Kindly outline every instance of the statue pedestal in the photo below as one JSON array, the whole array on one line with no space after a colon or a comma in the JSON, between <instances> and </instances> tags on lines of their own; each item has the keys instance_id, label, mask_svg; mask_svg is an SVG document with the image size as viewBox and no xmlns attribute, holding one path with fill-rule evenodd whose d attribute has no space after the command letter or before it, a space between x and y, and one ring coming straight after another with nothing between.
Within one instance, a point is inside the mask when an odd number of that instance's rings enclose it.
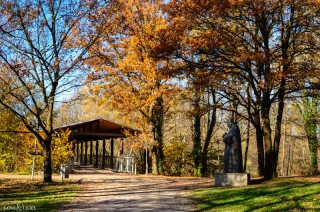
<instances>
[{"instance_id":1,"label":"statue pedestal","mask_svg":"<svg viewBox=\"0 0 320 212\"><path fill-rule=\"evenodd\" d=\"M250 174L246 173L221 173L215 175L215 186L246 186L249 184L250 178Z\"/></svg>"}]
</instances>

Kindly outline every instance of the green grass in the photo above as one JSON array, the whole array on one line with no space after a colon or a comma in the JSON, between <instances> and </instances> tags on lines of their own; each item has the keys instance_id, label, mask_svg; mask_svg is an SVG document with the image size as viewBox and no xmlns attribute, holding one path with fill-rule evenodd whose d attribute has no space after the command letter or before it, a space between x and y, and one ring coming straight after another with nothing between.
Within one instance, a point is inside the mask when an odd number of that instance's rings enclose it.
<instances>
[{"instance_id":1,"label":"green grass","mask_svg":"<svg viewBox=\"0 0 320 212\"><path fill-rule=\"evenodd\" d=\"M9 174L22 175L31 175L31 172L23 171L18 171L20 172L15 172Z\"/></svg>"},{"instance_id":2,"label":"green grass","mask_svg":"<svg viewBox=\"0 0 320 212\"><path fill-rule=\"evenodd\" d=\"M0 211L23 211L22 208L26 211L30 210L39 211L57 211L58 207L63 203L75 197L78 192L78 188L77 184L66 182L44 183L37 180L32 181L23 179L0 179Z\"/></svg>"},{"instance_id":3,"label":"green grass","mask_svg":"<svg viewBox=\"0 0 320 212\"><path fill-rule=\"evenodd\" d=\"M207 189L199 189L193 192L193 197L197 204L198 211L320 211L320 178L288 178L286 179L279 179L262 183L258 185L250 185L246 187L215 187Z\"/></svg>"}]
</instances>

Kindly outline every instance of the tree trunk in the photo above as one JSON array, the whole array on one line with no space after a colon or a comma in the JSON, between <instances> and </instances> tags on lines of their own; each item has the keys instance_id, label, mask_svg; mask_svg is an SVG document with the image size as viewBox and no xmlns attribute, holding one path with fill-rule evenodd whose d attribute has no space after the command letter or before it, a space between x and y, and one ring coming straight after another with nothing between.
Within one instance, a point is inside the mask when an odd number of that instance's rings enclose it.
<instances>
[{"instance_id":1,"label":"tree trunk","mask_svg":"<svg viewBox=\"0 0 320 212\"><path fill-rule=\"evenodd\" d=\"M276 177L278 176L277 169L279 153L279 150L281 138L281 132L282 122L284 110L284 102L285 92L284 88L286 83L284 79L281 82L278 98L278 111L276 123L275 133L273 149L273 176Z\"/></svg>"},{"instance_id":2,"label":"tree trunk","mask_svg":"<svg viewBox=\"0 0 320 212\"><path fill-rule=\"evenodd\" d=\"M262 127L257 127L256 130L256 142L258 154L258 175L260 176L264 176L265 169L264 152L263 132L264 131L260 128Z\"/></svg>"},{"instance_id":3,"label":"tree trunk","mask_svg":"<svg viewBox=\"0 0 320 212\"><path fill-rule=\"evenodd\" d=\"M208 148L211 140L213 129L215 125L216 124L211 121L208 132L207 132L207 137L206 137L203 149L201 156L202 156L201 161L201 176L207 176L208 159ZM208 136L209 135L210 133L210 136Z\"/></svg>"},{"instance_id":4,"label":"tree trunk","mask_svg":"<svg viewBox=\"0 0 320 212\"><path fill-rule=\"evenodd\" d=\"M270 109L271 108L266 105L265 104L262 108L261 114L262 114L263 134L264 141L265 147L265 169L264 176L265 180L269 180L273 178L273 152L271 134L271 129L269 113Z\"/></svg>"},{"instance_id":5,"label":"tree trunk","mask_svg":"<svg viewBox=\"0 0 320 212\"><path fill-rule=\"evenodd\" d=\"M163 144L163 140L162 123L160 128L160 126L157 126L156 131L156 135L158 146L157 144L156 150L157 154L157 159L158 173L161 175L163 175L164 171L163 169L164 161Z\"/></svg>"},{"instance_id":6,"label":"tree trunk","mask_svg":"<svg viewBox=\"0 0 320 212\"><path fill-rule=\"evenodd\" d=\"M53 119L54 99L54 94L58 84L57 82L54 82L51 94L48 99L48 113L46 123L46 136L42 143L43 144L44 154L44 182L52 182L52 170L51 151L52 138L53 128Z\"/></svg>"},{"instance_id":7,"label":"tree trunk","mask_svg":"<svg viewBox=\"0 0 320 212\"><path fill-rule=\"evenodd\" d=\"M164 171L163 168L164 162L163 143L163 121L164 117L163 108L163 101L162 97L160 97L156 99L156 103L154 107L153 113L154 127L154 137L157 142L157 146L155 148L156 157L158 174L162 175Z\"/></svg>"},{"instance_id":8,"label":"tree trunk","mask_svg":"<svg viewBox=\"0 0 320 212\"><path fill-rule=\"evenodd\" d=\"M52 172L51 155L51 137L49 137L43 142L44 146L43 150L44 164L44 182L52 182Z\"/></svg>"},{"instance_id":9,"label":"tree trunk","mask_svg":"<svg viewBox=\"0 0 320 212\"><path fill-rule=\"evenodd\" d=\"M250 121L248 121L247 126L247 134L246 143L246 147L244 157L244 166L243 170L244 174L246 172L247 164L248 152L249 148L250 134Z\"/></svg>"},{"instance_id":10,"label":"tree trunk","mask_svg":"<svg viewBox=\"0 0 320 212\"><path fill-rule=\"evenodd\" d=\"M157 147L155 145L152 149L151 153L152 167L152 174L158 175L159 174L158 163Z\"/></svg>"},{"instance_id":11,"label":"tree trunk","mask_svg":"<svg viewBox=\"0 0 320 212\"><path fill-rule=\"evenodd\" d=\"M289 172L291 164L291 147L292 141L290 138L290 142L288 148L288 156L287 163L286 176L289 176Z\"/></svg>"},{"instance_id":12,"label":"tree trunk","mask_svg":"<svg viewBox=\"0 0 320 212\"><path fill-rule=\"evenodd\" d=\"M216 120L216 109L214 105L211 111L211 117L209 112L208 117L208 127L206 136L202 152L201 157L202 155L201 162L201 176L206 176L207 174L208 153L208 148L212 137L214 126L215 128ZM216 102L215 94L213 88L212 91L212 98L213 104L217 103ZM208 100L209 101L210 101L209 97Z\"/></svg>"},{"instance_id":13,"label":"tree trunk","mask_svg":"<svg viewBox=\"0 0 320 212\"><path fill-rule=\"evenodd\" d=\"M258 160L258 167L257 165L258 171L258 176L264 176L264 169L265 165L264 156L264 147L263 134L263 130L261 124L261 118L259 109L256 109L260 107L259 105L255 105L255 111L256 112L252 113L251 122L253 125L255 129L256 139L257 154Z\"/></svg>"},{"instance_id":14,"label":"tree trunk","mask_svg":"<svg viewBox=\"0 0 320 212\"><path fill-rule=\"evenodd\" d=\"M194 175L197 176L201 176L201 124L200 97L200 93L198 89L196 88L195 87L194 100L193 105L194 103L193 120L193 149L192 153L195 167L194 168Z\"/></svg>"},{"instance_id":15,"label":"tree trunk","mask_svg":"<svg viewBox=\"0 0 320 212\"><path fill-rule=\"evenodd\" d=\"M281 170L282 176L284 176L285 162L285 146L287 142L286 143L287 139L287 134L286 136L287 132L287 125L286 127L287 122L285 120L284 127L284 137L282 147L283 145L282 154L282 172Z\"/></svg>"},{"instance_id":16,"label":"tree trunk","mask_svg":"<svg viewBox=\"0 0 320 212\"><path fill-rule=\"evenodd\" d=\"M195 176L200 176L201 174L201 135L201 122L200 124L201 117L199 114L195 114L193 118L194 118L193 129L193 150L192 152L195 166L194 171Z\"/></svg>"},{"instance_id":17,"label":"tree trunk","mask_svg":"<svg viewBox=\"0 0 320 212\"><path fill-rule=\"evenodd\" d=\"M248 108L247 108L250 120L253 125L255 129L256 139L257 154L258 160L258 166L257 164L258 172L258 176L264 176L264 170L265 165L264 156L264 147L263 134L263 130L261 124L261 116L260 107L262 106L260 106L257 101L254 105L251 105L252 100L251 102L250 98L248 100ZM251 90L252 89L248 88L247 91L249 98L250 96ZM252 113L251 112L251 108L253 108L254 109ZM261 94L257 95L258 96Z\"/></svg>"}]
</instances>

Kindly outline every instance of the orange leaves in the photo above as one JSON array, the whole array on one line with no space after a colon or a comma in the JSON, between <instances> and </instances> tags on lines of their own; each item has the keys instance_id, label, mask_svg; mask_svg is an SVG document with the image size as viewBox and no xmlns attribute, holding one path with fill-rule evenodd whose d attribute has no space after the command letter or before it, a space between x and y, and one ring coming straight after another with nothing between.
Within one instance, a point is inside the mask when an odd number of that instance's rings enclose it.
<instances>
[{"instance_id":1,"label":"orange leaves","mask_svg":"<svg viewBox=\"0 0 320 212\"><path fill-rule=\"evenodd\" d=\"M119 0L117 6L118 10L116 23L120 23L113 35L103 35L100 41L103 45L99 46L95 49L102 57L90 61L90 63L103 77L102 83L95 88L103 94L105 98L109 100L114 108L121 111L125 114L130 114L125 118L135 120L137 127L144 130L143 137L151 142L153 138L150 134L152 131L152 118L157 99L164 99L161 112L165 113L167 108L173 103L172 100L177 94L177 89L174 83L170 83L169 79L164 73L170 66L169 60L172 53L178 46L180 37L170 29L166 18L162 10L160 2L152 2L140 0L124 1Z\"/></svg>"},{"instance_id":2,"label":"orange leaves","mask_svg":"<svg viewBox=\"0 0 320 212\"><path fill-rule=\"evenodd\" d=\"M170 12L171 15L175 14L179 16L189 16L189 18L196 15L197 16L204 16L204 17L208 15L213 16L217 15L225 10L229 4L229 1L205 0L173 0L175 1L170 1L170 2L166 7Z\"/></svg>"},{"instance_id":3,"label":"orange leaves","mask_svg":"<svg viewBox=\"0 0 320 212\"><path fill-rule=\"evenodd\" d=\"M186 37L185 43L191 47L192 47L191 51L197 51L195 50L201 49L207 52L210 52L211 50L216 48L223 44L221 44L221 40L220 33L212 29L200 29L198 30L193 30L191 35L190 37Z\"/></svg>"}]
</instances>

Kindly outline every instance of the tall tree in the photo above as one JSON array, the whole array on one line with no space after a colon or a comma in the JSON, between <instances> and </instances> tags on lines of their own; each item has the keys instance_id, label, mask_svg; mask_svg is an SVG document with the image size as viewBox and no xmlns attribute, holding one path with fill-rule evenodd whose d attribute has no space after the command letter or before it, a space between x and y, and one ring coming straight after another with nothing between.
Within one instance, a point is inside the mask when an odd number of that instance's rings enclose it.
<instances>
[{"instance_id":1,"label":"tall tree","mask_svg":"<svg viewBox=\"0 0 320 212\"><path fill-rule=\"evenodd\" d=\"M216 124L216 110L217 108L216 93L213 86L208 83L208 77L200 76L193 75L189 77L191 82L190 81L191 99L189 100L191 103L191 109L190 113L193 120L192 126L193 140L193 148L192 152L194 164L194 174L197 176L207 176L208 158L209 146L213 135L213 131ZM205 132L202 131L205 130Z\"/></svg>"},{"instance_id":2,"label":"tall tree","mask_svg":"<svg viewBox=\"0 0 320 212\"><path fill-rule=\"evenodd\" d=\"M70 90L81 83L81 70L80 66L88 50L97 38L97 34L93 34L89 32L88 27L90 23L86 17L95 10L95 1L65 0L30 0L14 1L9 0L1 2L0 43L1 41L0 58L1 65L0 82L0 104L12 111L17 116L30 132L36 136L43 148L44 166L44 182L52 182L51 148L53 129L53 116L55 108L55 103L58 95Z\"/></svg>"},{"instance_id":3,"label":"tall tree","mask_svg":"<svg viewBox=\"0 0 320 212\"><path fill-rule=\"evenodd\" d=\"M169 3L171 8L170 13L177 21L177 25L193 31L197 29L196 33L186 34L189 47L187 51L192 51L197 55L202 55L203 60L198 65L215 67L228 76L222 90L227 98L237 99L237 104L248 110L246 114L239 114L250 120L256 129L260 172L264 172L266 180L276 176L276 172L281 134L281 127L284 102L286 94L297 89L294 85L301 84L301 78L305 77L306 73L298 69L303 57L314 53L317 49L316 37L319 30L317 26L319 15L318 3L313 1L294 1L290 0L280 1L224 1L220 2L212 1L184 1L174 0ZM276 120L274 135L272 131L270 115L271 106L276 103L278 110ZM230 83L231 76L239 83ZM263 150L263 141L266 146Z\"/></svg>"},{"instance_id":4,"label":"tall tree","mask_svg":"<svg viewBox=\"0 0 320 212\"><path fill-rule=\"evenodd\" d=\"M146 134L152 134L153 153L155 157L154 164L154 173L163 174L163 164L164 160L163 147L164 143L163 138L164 116L167 112L175 95L176 86L171 82L169 77L162 74L162 70L169 68L169 62L170 52L179 42L174 42L175 34L171 35L167 34L167 25L165 17L160 8L161 1L146 1L142 0L126 1L119 0L113 2L114 8L117 8L114 17L98 16L97 18L101 24L97 25L95 29L100 30L109 27L109 19L114 21L113 25L114 35L105 34L91 53L99 59L94 59L89 63L97 70L92 76L101 75L101 80L97 90L102 93L104 100L111 99L117 109L121 110L127 114L135 114L139 117L136 121L141 123ZM105 14L102 10L100 14Z\"/></svg>"},{"instance_id":5,"label":"tall tree","mask_svg":"<svg viewBox=\"0 0 320 212\"><path fill-rule=\"evenodd\" d=\"M197 30L196 33L186 33L189 48L185 50L192 51L196 55L205 55L198 65L218 68L214 70L230 76L225 78L222 90L227 98L236 99L238 104L247 110L245 114L239 114L250 120L256 129L259 164L259 173L263 172L265 179L270 179L276 176L279 148L281 136L281 127L284 104L286 94L297 89L296 85L301 85L301 78L306 77L305 73L299 69L303 57L314 54L317 49L316 37L319 30L317 26L319 18L319 2L313 1L273 0L267 1L205 1L207 2L193 0L187 1L174 0L169 3L170 8L169 12L176 21L176 25L181 26L188 30ZM270 115L271 108L276 102L278 109L274 133L272 130ZM231 78L238 82L238 86L234 88L234 83L230 83Z\"/></svg>"}]
</instances>

